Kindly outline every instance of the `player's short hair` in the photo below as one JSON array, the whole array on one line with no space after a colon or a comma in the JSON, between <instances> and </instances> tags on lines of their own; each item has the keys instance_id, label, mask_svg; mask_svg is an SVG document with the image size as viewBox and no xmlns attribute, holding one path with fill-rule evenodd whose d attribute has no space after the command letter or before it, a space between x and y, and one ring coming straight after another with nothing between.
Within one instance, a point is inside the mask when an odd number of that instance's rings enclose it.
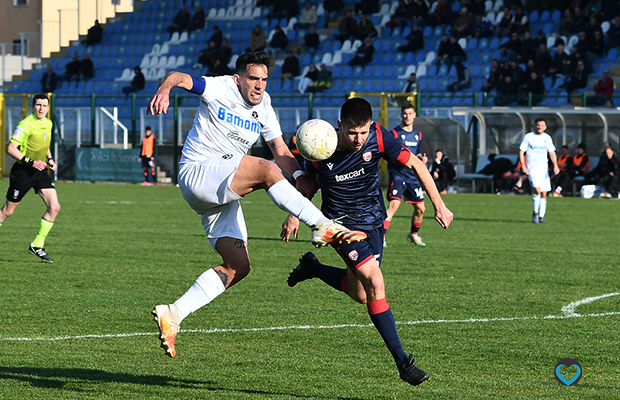
<instances>
[{"instance_id":1,"label":"player's short hair","mask_svg":"<svg viewBox=\"0 0 620 400\"><path fill-rule=\"evenodd\" d=\"M145 131L150 131L153 129L149 126L146 126L145 129Z\"/></svg>"},{"instance_id":2,"label":"player's short hair","mask_svg":"<svg viewBox=\"0 0 620 400\"><path fill-rule=\"evenodd\" d=\"M539 117L535 119L535 123L541 122L545 122L546 125L546 122L544 118L540 117Z\"/></svg>"},{"instance_id":3,"label":"player's short hair","mask_svg":"<svg viewBox=\"0 0 620 400\"><path fill-rule=\"evenodd\" d=\"M262 51L252 52L245 53L239 56L236 61L236 74L246 72L249 65L263 65L267 67L267 71L269 69L270 59L266 52Z\"/></svg>"},{"instance_id":4,"label":"player's short hair","mask_svg":"<svg viewBox=\"0 0 620 400\"><path fill-rule=\"evenodd\" d=\"M569 149L569 146L565 145L564 146L563 144L562 149Z\"/></svg>"},{"instance_id":5,"label":"player's short hair","mask_svg":"<svg viewBox=\"0 0 620 400\"><path fill-rule=\"evenodd\" d=\"M405 103L401 105L401 112L402 112L408 109L413 109L415 113L415 108L411 103L407 102L405 102Z\"/></svg>"},{"instance_id":6,"label":"player's short hair","mask_svg":"<svg viewBox=\"0 0 620 400\"><path fill-rule=\"evenodd\" d=\"M340 116L341 122L345 124L349 127L360 127L372 120L372 108L369 102L363 98L355 97L346 101L342 106L340 112Z\"/></svg>"},{"instance_id":7,"label":"player's short hair","mask_svg":"<svg viewBox=\"0 0 620 400\"><path fill-rule=\"evenodd\" d=\"M34 96L32 101L32 105L34 108L34 104L35 106L37 100L42 100L44 99L48 101L48 105L49 103L49 99L47 95L43 93L39 93Z\"/></svg>"}]
</instances>

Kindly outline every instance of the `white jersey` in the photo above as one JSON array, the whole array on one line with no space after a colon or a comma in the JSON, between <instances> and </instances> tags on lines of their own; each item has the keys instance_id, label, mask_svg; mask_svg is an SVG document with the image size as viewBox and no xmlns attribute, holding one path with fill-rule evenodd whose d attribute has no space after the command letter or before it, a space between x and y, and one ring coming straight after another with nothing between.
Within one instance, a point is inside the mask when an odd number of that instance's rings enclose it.
<instances>
[{"instance_id":1,"label":"white jersey","mask_svg":"<svg viewBox=\"0 0 620 400\"><path fill-rule=\"evenodd\" d=\"M192 161L201 161L207 158L223 156L229 154L246 154L261 135L266 142L283 135L269 96L265 91L261 103L255 106L249 106L242 97L231 75L219 77L202 77L206 84L204 93L198 96L201 100L192 128L189 132L183 148L181 162Z\"/></svg>"},{"instance_id":2,"label":"white jersey","mask_svg":"<svg viewBox=\"0 0 620 400\"><path fill-rule=\"evenodd\" d=\"M526 163L528 170L533 171L548 171L548 160L547 155L548 153L556 150L551 137L547 133L537 134L534 132L530 132L525 135L519 149L525 151L527 156Z\"/></svg>"}]
</instances>

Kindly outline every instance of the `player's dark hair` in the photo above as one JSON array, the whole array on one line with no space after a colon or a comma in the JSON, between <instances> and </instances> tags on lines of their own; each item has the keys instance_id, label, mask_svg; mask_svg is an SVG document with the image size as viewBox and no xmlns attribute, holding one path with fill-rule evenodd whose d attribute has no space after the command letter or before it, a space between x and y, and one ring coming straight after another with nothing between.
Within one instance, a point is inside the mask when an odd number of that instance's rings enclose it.
<instances>
[{"instance_id":1,"label":"player's dark hair","mask_svg":"<svg viewBox=\"0 0 620 400\"><path fill-rule=\"evenodd\" d=\"M263 65L267 67L267 71L269 69L270 59L266 52L262 51L252 52L245 53L239 56L236 61L236 74L246 72L249 65Z\"/></svg>"},{"instance_id":2,"label":"player's dark hair","mask_svg":"<svg viewBox=\"0 0 620 400\"><path fill-rule=\"evenodd\" d=\"M562 148L565 149L563 148L568 149L570 148L566 145L563 145Z\"/></svg>"},{"instance_id":3,"label":"player's dark hair","mask_svg":"<svg viewBox=\"0 0 620 400\"><path fill-rule=\"evenodd\" d=\"M49 99L47 95L43 93L38 93L40 94L36 94L33 98L32 104L33 108L37 100L42 100L44 99L48 101L48 105L49 103Z\"/></svg>"},{"instance_id":4,"label":"player's dark hair","mask_svg":"<svg viewBox=\"0 0 620 400\"><path fill-rule=\"evenodd\" d=\"M408 109L413 109L415 113L415 108L411 103L407 102L401 105L401 112L402 112Z\"/></svg>"},{"instance_id":5,"label":"player's dark hair","mask_svg":"<svg viewBox=\"0 0 620 400\"><path fill-rule=\"evenodd\" d=\"M541 122L545 122L546 125L546 122L544 118L540 117L535 119L535 123Z\"/></svg>"},{"instance_id":6,"label":"player's dark hair","mask_svg":"<svg viewBox=\"0 0 620 400\"><path fill-rule=\"evenodd\" d=\"M145 128L145 132L146 131L152 130L150 126L146 126Z\"/></svg>"},{"instance_id":7,"label":"player's dark hair","mask_svg":"<svg viewBox=\"0 0 620 400\"><path fill-rule=\"evenodd\" d=\"M342 105L340 112L340 118L342 123L352 128L363 126L372 120L372 108L369 102L362 98L356 97L348 100Z\"/></svg>"}]
</instances>

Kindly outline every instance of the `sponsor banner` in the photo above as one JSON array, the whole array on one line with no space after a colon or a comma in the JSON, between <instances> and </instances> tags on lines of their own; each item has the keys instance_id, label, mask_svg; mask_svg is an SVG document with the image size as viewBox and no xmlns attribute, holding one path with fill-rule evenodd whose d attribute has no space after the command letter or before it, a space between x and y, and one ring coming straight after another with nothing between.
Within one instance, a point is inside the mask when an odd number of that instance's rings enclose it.
<instances>
[{"instance_id":1,"label":"sponsor banner","mask_svg":"<svg viewBox=\"0 0 620 400\"><path fill-rule=\"evenodd\" d=\"M96 181L103 182L107 181L118 182L139 183L144 180L144 175L140 160L140 149L111 149L89 148L77 148L75 155L75 172L76 180L87 181Z\"/></svg>"}]
</instances>

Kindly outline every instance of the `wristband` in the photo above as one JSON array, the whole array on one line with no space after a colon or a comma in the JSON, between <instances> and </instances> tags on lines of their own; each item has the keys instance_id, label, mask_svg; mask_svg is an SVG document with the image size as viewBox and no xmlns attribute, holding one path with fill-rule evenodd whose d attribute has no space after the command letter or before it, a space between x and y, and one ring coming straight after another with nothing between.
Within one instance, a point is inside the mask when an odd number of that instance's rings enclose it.
<instances>
[{"instance_id":1,"label":"wristband","mask_svg":"<svg viewBox=\"0 0 620 400\"><path fill-rule=\"evenodd\" d=\"M53 157L49 157L48 160L48 164L49 162L54 160Z\"/></svg>"},{"instance_id":2,"label":"wristband","mask_svg":"<svg viewBox=\"0 0 620 400\"><path fill-rule=\"evenodd\" d=\"M293 173L293 177L296 181L300 176L302 176L306 174L305 171L301 170L298 170Z\"/></svg>"},{"instance_id":3,"label":"wristband","mask_svg":"<svg viewBox=\"0 0 620 400\"><path fill-rule=\"evenodd\" d=\"M33 166L34 162L32 159L26 156L23 156L20 161L25 164L31 166Z\"/></svg>"}]
</instances>

